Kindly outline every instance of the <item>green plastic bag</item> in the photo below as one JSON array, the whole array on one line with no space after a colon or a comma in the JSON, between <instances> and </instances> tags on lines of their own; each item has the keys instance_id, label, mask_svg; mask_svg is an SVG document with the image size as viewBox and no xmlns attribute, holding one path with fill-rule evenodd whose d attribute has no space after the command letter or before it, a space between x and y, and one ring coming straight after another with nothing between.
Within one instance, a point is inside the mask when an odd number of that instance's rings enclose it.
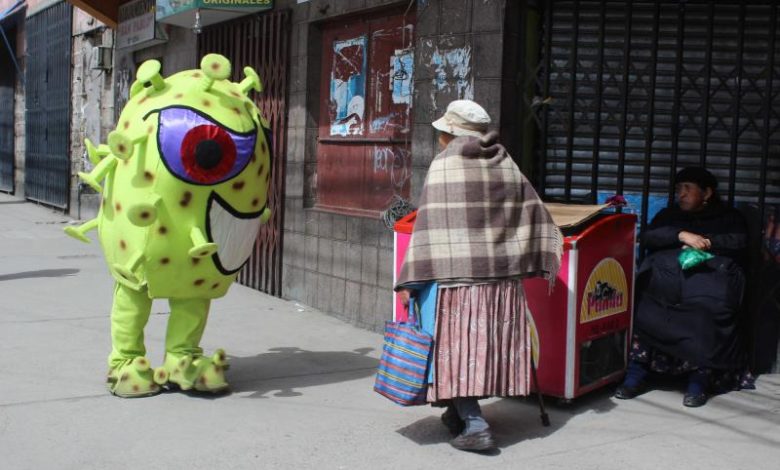
<instances>
[{"instance_id":1,"label":"green plastic bag","mask_svg":"<svg viewBox=\"0 0 780 470\"><path fill-rule=\"evenodd\" d=\"M687 249L683 249L679 255L678 260L681 266L682 270L687 270L715 257L710 253L702 250L691 248Z\"/></svg>"}]
</instances>

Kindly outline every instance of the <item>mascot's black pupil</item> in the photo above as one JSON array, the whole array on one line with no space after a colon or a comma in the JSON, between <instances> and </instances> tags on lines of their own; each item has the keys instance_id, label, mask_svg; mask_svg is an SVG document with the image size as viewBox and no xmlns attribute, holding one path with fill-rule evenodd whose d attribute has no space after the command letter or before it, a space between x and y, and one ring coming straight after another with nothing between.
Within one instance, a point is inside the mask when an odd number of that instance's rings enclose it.
<instances>
[{"instance_id":1,"label":"mascot's black pupil","mask_svg":"<svg viewBox=\"0 0 780 470\"><path fill-rule=\"evenodd\" d=\"M198 143L195 150L195 162L202 168L208 170L217 166L220 162L222 158L222 150L218 143L214 140L207 139L209 140L204 140Z\"/></svg>"}]
</instances>

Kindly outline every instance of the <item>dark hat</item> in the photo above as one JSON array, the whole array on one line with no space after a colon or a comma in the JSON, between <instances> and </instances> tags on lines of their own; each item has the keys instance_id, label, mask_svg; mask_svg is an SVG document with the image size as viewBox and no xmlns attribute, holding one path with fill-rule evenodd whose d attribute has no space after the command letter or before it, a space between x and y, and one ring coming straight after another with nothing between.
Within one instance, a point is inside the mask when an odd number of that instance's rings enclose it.
<instances>
[{"instance_id":1,"label":"dark hat","mask_svg":"<svg viewBox=\"0 0 780 470\"><path fill-rule=\"evenodd\" d=\"M714 190L717 188L717 181L714 175L707 170L701 167L688 167L679 171L675 177L675 185L680 183L691 182L696 184L703 189L710 188Z\"/></svg>"}]
</instances>

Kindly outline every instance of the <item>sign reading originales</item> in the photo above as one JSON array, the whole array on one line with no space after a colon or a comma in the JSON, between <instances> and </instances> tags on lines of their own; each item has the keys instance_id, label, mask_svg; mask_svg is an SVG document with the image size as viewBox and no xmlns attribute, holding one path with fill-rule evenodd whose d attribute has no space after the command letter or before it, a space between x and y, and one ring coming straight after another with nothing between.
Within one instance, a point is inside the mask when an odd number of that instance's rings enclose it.
<instances>
[{"instance_id":1,"label":"sign reading originales","mask_svg":"<svg viewBox=\"0 0 780 470\"><path fill-rule=\"evenodd\" d=\"M186 11L196 9L233 9L252 8L256 10L264 10L273 8L273 0L174 0L157 0L156 3L158 19L163 17L180 13Z\"/></svg>"}]
</instances>

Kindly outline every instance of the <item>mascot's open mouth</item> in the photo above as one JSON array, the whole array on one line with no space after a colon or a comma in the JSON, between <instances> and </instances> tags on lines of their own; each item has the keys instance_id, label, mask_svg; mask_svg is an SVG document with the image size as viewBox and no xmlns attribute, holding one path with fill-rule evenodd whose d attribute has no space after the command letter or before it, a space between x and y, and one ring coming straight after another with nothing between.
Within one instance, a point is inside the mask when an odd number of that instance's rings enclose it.
<instances>
[{"instance_id":1,"label":"mascot's open mouth","mask_svg":"<svg viewBox=\"0 0 780 470\"><path fill-rule=\"evenodd\" d=\"M206 222L206 228L208 239L218 245L218 252L212 256L217 269L224 274L232 274L241 269L251 255L261 224L261 216L265 207L256 212L246 213L239 212L231 206L217 194L212 192L208 204L208 214Z\"/></svg>"}]
</instances>

